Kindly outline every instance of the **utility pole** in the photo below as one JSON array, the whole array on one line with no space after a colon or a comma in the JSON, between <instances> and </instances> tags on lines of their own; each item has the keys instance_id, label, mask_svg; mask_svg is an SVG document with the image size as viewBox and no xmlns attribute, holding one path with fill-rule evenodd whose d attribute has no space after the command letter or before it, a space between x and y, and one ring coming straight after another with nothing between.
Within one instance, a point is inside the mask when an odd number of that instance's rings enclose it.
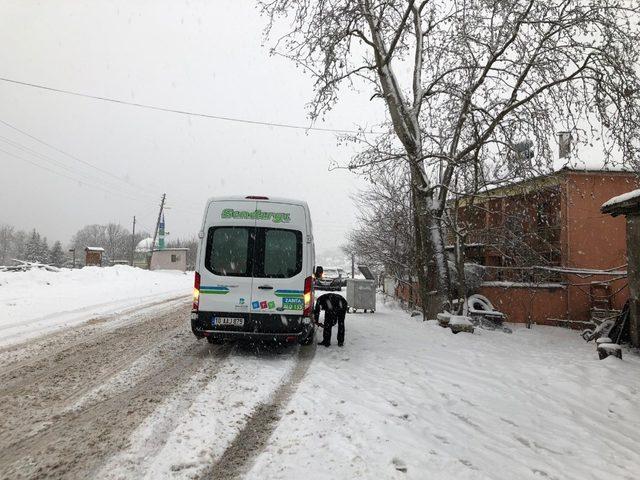
<instances>
[{"instance_id":1,"label":"utility pole","mask_svg":"<svg viewBox=\"0 0 640 480\"><path fill-rule=\"evenodd\" d=\"M130 264L132 266L134 266L135 244L135 234L136 218L134 214L133 218L132 235L131 243Z\"/></svg>"},{"instance_id":2,"label":"utility pole","mask_svg":"<svg viewBox=\"0 0 640 480\"><path fill-rule=\"evenodd\" d=\"M155 246L155 244L162 215L166 198L166 193L162 195L161 203L155 228L151 248L150 254L148 258L147 268L150 270L153 251Z\"/></svg>"},{"instance_id":3,"label":"utility pole","mask_svg":"<svg viewBox=\"0 0 640 480\"><path fill-rule=\"evenodd\" d=\"M355 256L352 252L351 259L351 272L352 278L355 278Z\"/></svg>"}]
</instances>

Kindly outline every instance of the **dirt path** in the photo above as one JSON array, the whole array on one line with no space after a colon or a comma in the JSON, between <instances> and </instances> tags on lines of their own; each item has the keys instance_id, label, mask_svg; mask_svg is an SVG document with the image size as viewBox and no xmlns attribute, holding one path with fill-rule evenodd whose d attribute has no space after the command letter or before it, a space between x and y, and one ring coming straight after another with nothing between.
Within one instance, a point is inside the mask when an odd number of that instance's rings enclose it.
<instances>
[{"instance_id":1,"label":"dirt path","mask_svg":"<svg viewBox=\"0 0 640 480\"><path fill-rule=\"evenodd\" d=\"M271 434L279 422L284 408L306 373L314 357L316 348L314 343L312 347L300 348L296 365L291 375L274 393L269 402L260 404L252 413L246 424L227 448L217 462L199 476L200 480L229 480L238 479L249 470L253 462L264 448Z\"/></svg>"},{"instance_id":2,"label":"dirt path","mask_svg":"<svg viewBox=\"0 0 640 480\"><path fill-rule=\"evenodd\" d=\"M0 372L0 479L36 478L88 478L105 458L126 447L129 435L163 399L178 389L200 368L213 358L212 369L229 353L230 346L212 346L195 340L188 328L188 302L174 303L121 319L97 320L83 326L37 342L0 351L2 365ZM116 388L104 388L105 383L121 377Z\"/></svg>"}]
</instances>

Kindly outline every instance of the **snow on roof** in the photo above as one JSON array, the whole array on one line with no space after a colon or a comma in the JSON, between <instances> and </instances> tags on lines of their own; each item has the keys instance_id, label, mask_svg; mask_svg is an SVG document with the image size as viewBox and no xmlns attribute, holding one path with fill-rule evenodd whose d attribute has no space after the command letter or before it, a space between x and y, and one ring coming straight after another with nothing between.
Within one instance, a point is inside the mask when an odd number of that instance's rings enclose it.
<instances>
[{"instance_id":1,"label":"snow on roof","mask_svg":"<svg viewBox=\"0 0 640 480\"><path fill-rule=\"evenodd\" d=\"M105 251L104 248L100 247L95 247L87 246L86 248L85 246L85 251L103 252Z\"/></svg>"},{"instance_id":2,"label":"snow on roof","mask_svg":"<svg viewBox=\"0 0 640 480\"><path fill-rule=\"evenodd\" d=\"M640 199L640 188L614 197L610 199L602 205L602 208L611 207L618 204L632 200L636 199L636 198Z\"/></svg>"},{"instance_id":3,"label":"snow on roof","mask_svg":"<svg viewBox=\"0 0 640 480\"><path fill-rule=\"evenodd\" d=\"M574 165L566 165L559 169L556 169L547 173L531 177L510 178L501 182L496 182L479 189L477 195L497 194L502 191L504 195L508 196L516 194L521 194L527 191L534 191L559 181L560 176L569 173L582 174L604 174L628 176L637 176L636 172L626 167L613 165L604 165L599 168L584 168ZM447 201L452 202L454 198ZM463 193L461 197L466 197Z\"/></svg>"},{"instance_id":4,"label":"snow on roof","mask_svg":"<svg viewBox=\"0 0 640 480\"><path fill-rule=\"evenodd\" d=\"M554 170L557 171L566 170L570 171L583 172L633 172L635 171L633 167L619 162L609 162L605 163L601 161L572 160L564 165L560 168Z\"/></svg>"}]
</instances>

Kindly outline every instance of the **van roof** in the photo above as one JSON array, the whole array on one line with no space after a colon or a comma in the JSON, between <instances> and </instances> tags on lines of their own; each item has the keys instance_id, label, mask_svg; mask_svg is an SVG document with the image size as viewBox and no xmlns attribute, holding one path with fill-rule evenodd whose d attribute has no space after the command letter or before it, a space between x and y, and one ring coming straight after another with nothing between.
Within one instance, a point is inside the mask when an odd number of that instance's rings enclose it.
<instances>
[{"instance_id":1,"label":"van roof","mask_svg":"<svg viewBox=\"0 0 640 480\"><path fill-rule=\"evenodd\" d=\"M280 197L268 197L268 199L251 199L245 198L249 195L241 196L243 195L235 195L233 196L226 196L210 197L207 202L207 204L218 201L254 201L266 203L283 203L296 205L300 205L308 209L307 201L286 198Z\"/></svg>"}]
</instances>

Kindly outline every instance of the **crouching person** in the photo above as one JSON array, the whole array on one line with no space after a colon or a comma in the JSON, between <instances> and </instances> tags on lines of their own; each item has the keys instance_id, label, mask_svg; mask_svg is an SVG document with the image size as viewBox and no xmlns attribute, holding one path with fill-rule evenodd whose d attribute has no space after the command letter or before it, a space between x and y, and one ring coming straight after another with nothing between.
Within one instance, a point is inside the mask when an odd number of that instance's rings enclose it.
<instances>
[{"instance_id":1,"label":"crouching person","mask_svg":"<svg viewBox=\"0 0 640 480\"><path fill-rule=\"evenodd\" d=\"M343 346L345 334L345 326L344 322L348 306L346 300L340 295L333 293L322 294L317 300L314 309L314 317L317 321L321 310L325 311L323 331L323 341L317 344L329 347L331 342L332 327L337 323L338 327L337 338L339 346Z\"/></svg>"}]
</instances>

